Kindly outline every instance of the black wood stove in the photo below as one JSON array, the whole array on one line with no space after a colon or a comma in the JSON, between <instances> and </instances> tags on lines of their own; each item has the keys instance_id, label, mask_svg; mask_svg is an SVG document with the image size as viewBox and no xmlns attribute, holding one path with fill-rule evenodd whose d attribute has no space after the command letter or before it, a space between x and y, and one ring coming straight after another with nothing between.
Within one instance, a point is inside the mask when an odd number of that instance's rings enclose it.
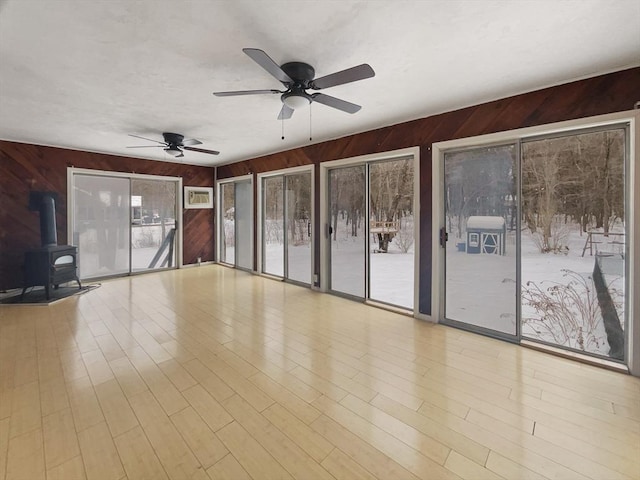
<instances>
[{"instance_id":1,"label":"black wood stove","mask_svg":"<svg viewBox=\"0 0 640 480\"><path fill-rule=\"evenodd\" d=\"M30 210L39 210L40 217L41 248L30 250L25 253L23 297L27 288L35 286L44 286L47 300L49 299L51 287L57 288L61 284L76 280L78 288L82 288L78 275L78 252L77 247L70 245L57 245L57 238L55 216L55 192L31 192L29 203Z\"/></svg>"}]
</instances>

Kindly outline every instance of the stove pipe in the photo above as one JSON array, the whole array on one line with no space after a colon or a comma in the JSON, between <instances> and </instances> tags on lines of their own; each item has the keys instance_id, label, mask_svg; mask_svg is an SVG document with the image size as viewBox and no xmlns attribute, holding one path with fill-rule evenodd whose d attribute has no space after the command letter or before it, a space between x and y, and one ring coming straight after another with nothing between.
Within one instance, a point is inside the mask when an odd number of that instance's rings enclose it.
<instances>
[{"instance_id":1,"label":"stove pipe","mask_svg":"<svg viewBox=\"0 0 640 480\"><path fill-rule=\"evenodd\" d=\"M57 246L57 237L55 211L55 202L57 195L55 192L30 192L29 205L29 210L38 210L40 215L40 225L41 247Z\"/></svg>"}]
</instances>

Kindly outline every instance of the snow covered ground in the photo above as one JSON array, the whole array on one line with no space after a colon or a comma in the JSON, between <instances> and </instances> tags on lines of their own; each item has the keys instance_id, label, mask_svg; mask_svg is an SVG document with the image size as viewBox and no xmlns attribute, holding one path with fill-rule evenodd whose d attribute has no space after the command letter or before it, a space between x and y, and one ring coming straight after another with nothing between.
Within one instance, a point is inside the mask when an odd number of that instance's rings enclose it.
<instances>
[{"instance_id":1,"label":"snow covered ground","mask_svg":"<svg viewBox=\"0 0 640 480\"><path fill-rule=\"evenodd\" d=\"M414 252L402 253L396 244L391 242L388 253L373 253L373 243L370 259L370 299L410 309L413 309L414 281ZM366 276L364 243L362 237L351 237L331 242L331 263L332 269L331 286L332 290L364 298ZM307 245L289 246L289 278L306 283L312 283L311 274L311 246ZM283 276L283 245L279 243L267 243L266 248L266 272L278 276Z\"/></svg>"},{"instance_id":2,"label":"snow covered ground","mask_svg":"<svg viewBox=\"0 0 640 480\"><path fill-rule=\"evenodd\" d=\"M523 230L521 250L521 284L523 289L538 287L547 294L547 299L556 302L555 312L564 309L573 313L571 324L554 324L551 318L560 316L541 312L524 299L521 308L523 337L577 349L604 356L608 355L609 347L592 280L593 271L596 257L589 255L589 250L582 256L586 235L581 234L579 225L572 225L566 241L568 249L561 253L540 253L532 236L528 230ZM515 232L510 232L507 237L507 251L505 256L481 254L470 254L451 247L446 250L446 317L452 319L514 335L516 331L516 265ZM624 289L623 266L619 260L604 277L620 295L618 313L623 322L624 314L622 301ZM567 296L565 301L558 305L558 295L553 295L548 289L558 285L567 285L571 280L578 294L572 299ZM591 310L597 314L591 321L579 312L591 298ZM599 252L610 251L611 245L599 244ZM622 258L618 252L617 259Z\"/></svg>"},{"instance_id":3,"label":"snow covered ground","mask_svg":"<svg viewBox=\"0 0 640 480\"><path fill-rule=\"evenodd\" d=\"M369 257L370 267L370 299L413 310L414 286L414 259L413 248L407 253L402 253L394 240L390 243L387 253L373 253L377 245L373 239L370 244L371 253ZM339 234L337 240L331 242L331 289L337 291L361 297L365 296L366 269L364 265L366 261L364 239L360 237L343 237Z\"/></svg>"},{"instance_id":4,"label":"snow covered ground","mask_svg":"<svg viewBox=\"0 0 640 480\"><path fill-rule=\"evenodd\" d=\"M448 244L446 252L445 314L446 318L494 330L512 335L516 335L516 272L515 239L509 236L506 247L506 255L470 254L452 247L451 243Z\"/></svg>"},{"instance_id":5,"label":"snow covered ground","mask_svg":"<svg viewBox=\"0 0 640 480\"><path fill-rule=\"evenodd\" d=\"M288 250L288 278L292 280L307 284L312 284L312 268L311 261L312 255L310 243L301 245L289 245ZM268 243L264 252L265 268L265 272L272 275L284 277L284 243Z\"/></svg>"}]
</instances>

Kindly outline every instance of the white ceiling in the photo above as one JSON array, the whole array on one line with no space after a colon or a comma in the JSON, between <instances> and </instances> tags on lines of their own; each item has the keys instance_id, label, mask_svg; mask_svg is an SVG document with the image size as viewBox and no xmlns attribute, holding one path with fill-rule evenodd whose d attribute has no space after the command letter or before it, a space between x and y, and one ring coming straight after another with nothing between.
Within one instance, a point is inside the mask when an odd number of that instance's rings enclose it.
<instances>
[{"instance_id":1,"label":"white ceiling","mask_svg":"<svg viewBox=\"0 0 640 480\"><path fill-rule=\"evenodd\" d=\"M317 77L367 62L376 71L376 77L322 91L362 106L362 111L352 115L316 103L312 104L313 143L340 137L578 79L640 65L640 0L424 0L420 1L398 0L207 0L0 0L0 139L160 160L205 165L229 163L309 144L309 111L299 111L284 123L285 140L281 139L282 122L276 119L281 106L278 95L214 98L213 91L261 89L282 89L282 85L242 52L242 47L262 48L279 64L295 60L314 65ZM222 151L218 157L188 151L183 159L173 159L160 148L127 149L127 145L143 145L147 142L127 136L133 134L160 139L162 131L177 132L203 141L202 148Z\"/></svg>"}]
</instances>

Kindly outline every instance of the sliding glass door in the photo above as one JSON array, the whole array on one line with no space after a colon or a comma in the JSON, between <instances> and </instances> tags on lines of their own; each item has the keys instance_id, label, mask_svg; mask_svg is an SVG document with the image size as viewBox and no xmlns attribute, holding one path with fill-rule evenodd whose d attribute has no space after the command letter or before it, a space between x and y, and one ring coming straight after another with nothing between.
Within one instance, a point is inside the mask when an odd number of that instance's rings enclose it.
<instances>
[{"instance_id":1,"label":"sliding glass door","mask_svg":"<svg viewBox=\"0 0 640 480\"><path fill-rule=\"evenodd\" d=\"M414 175L412 157L397 160L381 161L369 164L368 187L369 210L368 219L370 244L369 249L369 299L409 309L413 309L414 295L414 214L413 203L414 193L413 189Z\"/></svg>"},{"instance_id":2,"label":"sliding glass door","mask_svg":"<svg viewBox=\"0 0 640 480\"><path fill-rule=\"evenodd\" d=\"M177 263L176 223L179 181L168 179L92 173L82 173L74 171L71 176L72 207L71 234L72 243L79 248L78 262L81 279L111 276L158 269L175 267Z\"/></svg>"},{"instance_id":3,"label":"sliding glass door","mask_svg":"<svg viewBox=\"0 0 640 480\"><path fill-rule=\"evenodd\" d=\"M311 261L312 257L311 242L311 172L306 172L262 177L262 272L307 285L311 284Z\"/></svg>"},{"instance_id":4,"label":"sliding glass door","mask_svg":"<svg viewBox=\"0 0 640 480\"><path fill-rule=\"evenodd\" d=\"M398 159L373 161L362 164L336 167L328 170L328 217L330 290L337 293L413 310L415 265L414 248L414 160L411 156Z\"/></svg>"},{"instance_id":5,"label":"sliding glass door","mask_svg":"<svg viewBox=\"0 0 640 480\"><path fill-rule=\"evenodd\" d=\"M517 220L514 206L516 187L516 145L510 144L444 153L444 193L445 219L448 241L441 240L446 247L445 268L445 322L457 323L512 336L517 336Z\"/></svg>"},{"instance_id":6,"label":"sliding glass door","mask_svg":"<svg viewBox=\"0 0 640 480\"><path fill-rule=\"evenodd\" d=\"M232 183L224 183L220 185L220 202L218 229L219 233L218 237L219 251L219 258L220 262L235 265L235 185Z\"/></svg>"},{"instance_id":7,"label":"sliding glass door","mask_svg":"<svg viewBox=\"0 0 640 480\"><path fill-rule=\"evenodd\" d=\"M279 277L284 277L285 266L284 261L285 241L284 236L286 231L284 223L284 176L264 177L262 185L263 203L262 214L263 212L262 224L262 272Z\"/></svg>"},{"instance_id":8,"label":"sliding glass door","mask_svg":"<svg viewBox=\"0 0 640 480\"><path fill-rule=\"evenodd\" d=\"M307 172L285 176L285 203L286 207L285 222L286 235L285 262L285 278L299 283L312 284L312 229L311 220L312 204L311 173Z\"/></svg>"},{"instance_id":9,"label":"sliding glass door","mask_svg":"<svg viewBox=\"0 0 640 480\"><path fill-rule=\"evenodd\" d=\"M176 251L175 247L177 207L177 183L172 181L140 179L132 178L131 183L131 209L132 213L131 226L131 271L143 271L166 267L173 267L176 263Z\"/></svg>"},{"instance_id":10,"label":"sliding glass door","mask_svg":"<svg viewBox=\"0 0 640 480\"><path fill-rule=\"evenodd\" d=\"M73 244L79 248L78 262L80 278L85 279L130 273L130 242L131 228L130 215L131 205L130 180L126 178L94 175L85 175L75 174L73 178Z\"/></svg>"},{"instance_id":11,"label":"sliding glass door","mask_svg":"<svg viewBox=\"0 0 640 480\"><path fill-rule=\"evenodd\" d=\"M236 267L248 270L253 270L253 190L251 181L248 180L235 183L235 226L236 230L235 235Z\"/></svg>"},{"instance_id":12,"label":"sliding glass door","mask_svg":"<svg viewBox=\"0 0 640 480\"><path fill-rule=\"evenodd\" d=\"M250 179L241 179L233 181L219 182L219 202L221 206L218 215L218 229L219 261L246 270L253 270L253 186Z\"/></svg>"},{"instance_id":13,"label":"sliding glass door","mask_svg":"<svg viewBox=\"0 0 640 480\"><path fill-rule=\"evenodd\" d=\"M330 247L329 251L330 267L330 290L337 293L362 298L366 296L365 283L367 274L366 267L367 238L366 215L366 165L361 165L349 167L337 168L329 170L329 225Z\"/></svg>"},{"instance_id":14,"label":"sliding glass door","mask_svg":"<svg viewBox=\"0 0 640 480\"><path fill-rule=\"evenodd\" d=\"M567 133L557 136L529 139L522 142L522 297L522 337L558 347L622 361L625 355L626 323L625 319L627 255L627 210L625 200L626 126L621 126L594 131Z\"/></svg>"},{"instance_id":15,"label":"sliding glass door","mask_svg":"<svg viewBox=\"0 0 640 480\"><path fill-rule=\"evenodd\" d=\"M626 193L628 160L628 125L614 125L586 130L566 131L557 134L521 139L510 144L445 151L443 156L444 186L443 190L444 224L440 238L444 251L442 322L498 336L507 337L622 362L626 359L628 287L628 201Z\"/></svg>"}]
</instances>

